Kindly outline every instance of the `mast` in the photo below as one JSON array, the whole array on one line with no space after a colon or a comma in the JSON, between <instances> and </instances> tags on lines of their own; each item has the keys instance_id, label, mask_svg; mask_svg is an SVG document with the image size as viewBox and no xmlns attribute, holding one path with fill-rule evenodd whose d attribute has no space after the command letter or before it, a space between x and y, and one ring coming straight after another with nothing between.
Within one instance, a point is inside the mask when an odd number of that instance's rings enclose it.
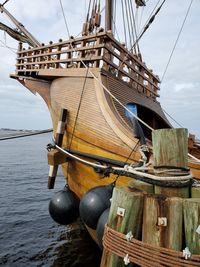
<instances>
[{"instance_id":1,"label":"mast","mask_svg":"<svg viewBox=\"0 0 200 267\"><path fill-rule=\"evenodd\" d=\"M16 26L29 40L30 38L30 40L34 47L36 47L41 46L40 42L27 30L26 29L23 25L14 18L3 5L0 5L0 11L5 13Z\"/></svg>"},{"instance_id":2,"label":"mast","mask_svg":"<svg viewBox=\"0 0 200 267\"><path fill-rule=\"evenodd\" d=\"M110 30L111 32L113 27L112 27L113 11L113 0L106 0L105 11L105 30L108 31Z\"/></svg>"}]
</instances>

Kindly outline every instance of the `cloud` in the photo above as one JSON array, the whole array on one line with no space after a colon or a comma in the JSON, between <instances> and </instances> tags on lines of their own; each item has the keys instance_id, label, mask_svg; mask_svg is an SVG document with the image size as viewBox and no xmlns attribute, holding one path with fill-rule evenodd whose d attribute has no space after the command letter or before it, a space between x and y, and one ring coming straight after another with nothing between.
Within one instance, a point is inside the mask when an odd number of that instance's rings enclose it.
<instances>
[{"instance_id":1,"label":"cloud","mask_svg":"<svg viewBox=\"0 0 200 267\"><path fill-rule=\"evenodd\" d=\"M196 85L192 83L188 83L184 84L185 83L177 84L179 83L175 84L174 89L175 92L179 92L184 91L189 89L193 89L195 86Z\"/></svg>"}]
</instances>

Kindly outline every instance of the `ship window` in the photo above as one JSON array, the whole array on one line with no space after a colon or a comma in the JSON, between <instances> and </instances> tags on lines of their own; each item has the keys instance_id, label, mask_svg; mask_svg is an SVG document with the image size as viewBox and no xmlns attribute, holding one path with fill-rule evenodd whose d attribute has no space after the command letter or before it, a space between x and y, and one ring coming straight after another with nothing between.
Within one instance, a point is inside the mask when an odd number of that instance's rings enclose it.
<instances>
[{"instance_id":1,"label":"ship window","mask_svg":"<svg viewBox=\"0 0 200 267\"><path fill-rule=\"evenodd\" d=\"M131 111L131 112L137 116L137 105L134 103L128 103L127 105L126 103L126 108ZM130 113L125 109L125 114L128 119L130 119L134 116Z\"/></svg>"}]
</instances>

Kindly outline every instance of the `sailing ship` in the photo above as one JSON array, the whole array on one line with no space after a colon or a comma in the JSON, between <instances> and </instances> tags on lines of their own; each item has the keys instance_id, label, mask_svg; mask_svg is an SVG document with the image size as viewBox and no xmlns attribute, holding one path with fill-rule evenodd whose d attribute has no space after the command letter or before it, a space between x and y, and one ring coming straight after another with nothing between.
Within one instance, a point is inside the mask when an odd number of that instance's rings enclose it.
<instances>
[{"instance_id":1,"label":"sailing ship","mask_svg":"<svg viewBox=\"0 0 200 267\"><path fill-rule=\"evenodd\" d=\"M11 78L15 79L32 92L37 93L43 98L49 110L52 120L54 136L54 143L48 146L49 151L48 156L50 170L48 187L53 189L58 165L61 165L68 186L62 193L67 190L70 196L80 200L80 214L91 236L98 242L96 230L100 214L109 207L112 193L114 187L126 186L135 178L146 183L153 183L158 186L162 183L149 174L147 166L152 165L152 131L156 129L168 129L172 128L158 100L160 79L143 61L139 46L139 41L147 30L162 7L165 1L160 4L148 20L142 32L138 35L136 30L134 10L145 7L145 0L127 1L121 1L122 17L130 35L129 41L121 42L115 36L116 31L114 23L114 12L117 14L115 1L105 0L105 9L101 5L102 1L94 0L89 2L87 16L82 28L82 33L80 37L71 37L67 40L60 40L55 43L51 41L47 44L40 43L34 36L27 31L25 27L14 18L5 7L6 2L0 6L1 12L5 13L16 24L17 30L0 23L0 28L19 41L15 74L11 74ZM189 139L189 166L194 178L200 178L200 149L199 142L190 134ZM62 222L61 218L52 211L52 215ZM101 22L103 16L105 20L105 27ZM182 180L188 184L188 176ZM95 193L100 199L94 200ZM179 169L183 166L175 166ZM92 205L92 211L88 210Z\"/></svg>"}]
</instances>

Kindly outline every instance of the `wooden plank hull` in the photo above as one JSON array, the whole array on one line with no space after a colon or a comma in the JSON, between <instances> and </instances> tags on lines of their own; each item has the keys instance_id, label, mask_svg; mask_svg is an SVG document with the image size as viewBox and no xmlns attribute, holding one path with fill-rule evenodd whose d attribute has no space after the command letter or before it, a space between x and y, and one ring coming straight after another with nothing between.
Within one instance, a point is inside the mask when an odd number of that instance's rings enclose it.
<instances>
[{"instance_id":1,"label":"wooden plank hull","mask_svg":"<svg viewBox=\"0 0 200 267\"><path fill-rule=\"evenodd\" d=\"M61 108L67 109L69 114L68 118L67 127L63 142L63 147L77 150L83 152L102 156L116 160L126 161L132 151L130 160L135 163L140 159L140 155L138 151L139 145L138 139L134 137L134 133L124 114L126 114L121 106L112 99L104 89L102 85L109 89L112 94L116 95L119 100L125 105L130 102L137 103L145 108L149 107L149 110L158 114L158 121L156 126L152 119L152 125L159 127L162 121L164 126L167 126L167 121L158 102L148 99L144 100L133 88L129 87L120 80L114 78L100 69L93 68L89 71L82 69L73 69L61 70L61 74L59 77L59 70L56 71L53 81L41 80L47 77L45 73L41 73L40 79L23 79L23 85L33 92L38 92L44 99L49 109L51 115L54 132L55 134ZM67 163L63 165L63 173L71 186L80 197L89 189L100 184L106 184L114 180L113 178L105 179L101 179L101 175L97 174L90 168L86 167L79 163L70 160L69 167L67 167ZM190 162L189 165L195 177L200 179L200 164ZM53 75L49 69L48 76Z\"/></svg>"},{"instance_id":2,"label":"wooden plank hull","mask_svg":"<svg viewBox=\"0 0 200 267\"><path fill-rule=\"evenodd\" d=\"M101 83L96 80L89 74L83 71L79 72L77 70L68 72L68 77L62 77L55 79L51 82L44 82L37 80L24 79L24 85L30 90L34 92L38 92L44 99L48 106L51 116L55 136L56 130L61 108L67 109L69 115L66 130L63 141L63 147L68 148L95 155L99 155L105 157L125 162L134 148L134 150L130 158L131 162L136 162L140 159L140 155L138 151L139 144L138 139L134 137L133 132L129 125L119 115L114 105L110 105L107 100L108 96L100 84L104 82L98 69L92 71ZM74 161L62 165L64 174L70 186L76 193L80 197L92 187L102 184L107 184L113 181L116 177L112 177L104 179L92 169ZM119 179L123 182L130 180L124 177Z\"/></svg>"},{"instance_id":3,"label":"wooden plank hull","mask_svg":"<svg viewBox=\"0 0 200 267\"><path fill-rule=\"evenodd\" d=\"M62 147L86 153L124 162L130 162L135 163L139 161L140 157L139 148L140 144L138 138L134 137L134 131L124 115L124 111L109 95L103 88L102 84L112 92L125 105L131 101L145 108L149 107L150 112L158 113L157 122L151 120L151 126L160 127L169 126L158 102L154 102L147 99L143 102L143 98L138 95L130 88L126 85L122 86L122 82L114 79L104 73L99 69L92 69L92 73L82 69L80 72L76 69L65 70L65 77L61 72L62 75L50 81L40 79L24 79L22 83L26 87L33 92L38 92L44 99L49 109L51 115L54 133L55 136L61 109L67 109L68 115L66 129L63 140ZM116 175L112 175L105 177L92 168L74 160L69 159L68 162L62 164L62 168L65 179L72 191L81 199L88 190L97 186L110 184L116 180ZM196 163L189 163L191 170L196 178L200 178L200 165ZM121 176L117 178L117 186L127 185L131 178ZM87 227L90 234L96 242L96 231Z\"/></svg>"}]
</instances>

